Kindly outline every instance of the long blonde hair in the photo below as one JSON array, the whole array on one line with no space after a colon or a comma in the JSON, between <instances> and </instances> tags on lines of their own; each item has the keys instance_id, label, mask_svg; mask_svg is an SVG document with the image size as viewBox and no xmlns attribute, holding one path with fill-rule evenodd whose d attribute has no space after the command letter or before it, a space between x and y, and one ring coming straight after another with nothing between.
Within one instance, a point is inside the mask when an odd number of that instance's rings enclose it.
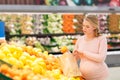
<instances>
[{"instance_id":1,"label":"long blonde hair","mask_svg":"<svg viewBox=\"0 0 120 80\"><path fill-rule=\"evenodd\" d=\"M100 36L99 28L99 24L97 15L86 15L84 19L85 20L86 20L91 24L92 24L94 28L97 28L94 30L95 36L96 37Z\"/></svg>"}]
</instances>

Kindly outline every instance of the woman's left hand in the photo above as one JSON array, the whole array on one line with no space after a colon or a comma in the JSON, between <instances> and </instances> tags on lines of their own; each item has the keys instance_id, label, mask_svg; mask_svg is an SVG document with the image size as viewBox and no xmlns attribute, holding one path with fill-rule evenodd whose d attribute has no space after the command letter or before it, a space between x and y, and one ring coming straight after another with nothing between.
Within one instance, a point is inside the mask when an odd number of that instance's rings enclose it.
<instances>
[{"instance_id":1,"label":"woman's left hand","mask_svg":"<svg viewBox=\"0 0 120 80\"><path fill-rule=\"evenodd\" d=\"M83 54L83 50L78 50L77 49L78 53Z\"/></svg>"},{"instance_id":2,"label":"woman's left hand","mask_svg":"<svg viewBox=\"0 0 120 80\"><path fill-rule=\"evenodd\" d=\"M82 56L83 58L83 51L81 50L77 50L79 54L80 59Z\"/></svg>"}]
</instances>

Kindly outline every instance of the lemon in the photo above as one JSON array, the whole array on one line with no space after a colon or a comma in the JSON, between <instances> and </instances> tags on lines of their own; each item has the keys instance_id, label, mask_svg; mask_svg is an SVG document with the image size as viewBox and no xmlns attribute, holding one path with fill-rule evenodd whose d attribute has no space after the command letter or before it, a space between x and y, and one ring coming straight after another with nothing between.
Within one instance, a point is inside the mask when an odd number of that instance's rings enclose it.
<instances>
[{"instance_id":1,"label":"lemon","mask_svg":"<svg viewBox=\"0 0 120 80\"><path fill-rule=\"evenodd\" d=\"M42 53L48 55L48 51L45 51Z\"/></svg>"},{"instance_id":2,"label":"lemon","mask_svg":"<svg viewBox=\"0 0 120 80\"><path fill-rule=\"evenodd\" d=\"M6 57L6 55L5 54L0 52L0 59L2 59Z\"/></svg>"}]
</instances>

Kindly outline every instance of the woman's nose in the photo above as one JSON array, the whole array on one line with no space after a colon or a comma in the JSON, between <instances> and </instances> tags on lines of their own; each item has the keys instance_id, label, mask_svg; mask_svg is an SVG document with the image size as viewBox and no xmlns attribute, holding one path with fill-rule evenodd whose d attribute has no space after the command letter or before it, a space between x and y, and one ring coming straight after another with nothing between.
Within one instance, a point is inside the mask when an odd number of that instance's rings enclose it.
<instances>
[{"instance_id":1,"label":"woman's nose","mask_svg":"<svg viewBox=\"0 0 120 80\"><path fill-rule=\"evenodd\" d=\"M85 30L85 27L82 27L82 30Z\"/></svg>"}]
</instances>

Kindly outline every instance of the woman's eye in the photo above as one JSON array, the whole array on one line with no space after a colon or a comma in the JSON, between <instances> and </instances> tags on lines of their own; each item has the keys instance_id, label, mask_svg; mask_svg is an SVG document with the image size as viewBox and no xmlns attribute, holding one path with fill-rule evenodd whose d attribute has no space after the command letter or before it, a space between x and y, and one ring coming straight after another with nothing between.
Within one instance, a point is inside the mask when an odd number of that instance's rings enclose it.
<instances>
[{"instance_id":1,"label":"woman's eye","mask_svg":"<svg viewBox=\"0 0 120 80\"><path fill-rule=\"evenodd\" d=\"M86 24L86 28L89 28L88 24L87 26Z\"/></svg>"},{"instance_id":2,"label":"woman's eye","mask_svg":"<svg viewBox=\"0 0 120 80\"><path fill-rule=\"evenodd\" d=\"M87 25L82 26L88 28L90 27Z\"/></svg>"}]
</instances>

